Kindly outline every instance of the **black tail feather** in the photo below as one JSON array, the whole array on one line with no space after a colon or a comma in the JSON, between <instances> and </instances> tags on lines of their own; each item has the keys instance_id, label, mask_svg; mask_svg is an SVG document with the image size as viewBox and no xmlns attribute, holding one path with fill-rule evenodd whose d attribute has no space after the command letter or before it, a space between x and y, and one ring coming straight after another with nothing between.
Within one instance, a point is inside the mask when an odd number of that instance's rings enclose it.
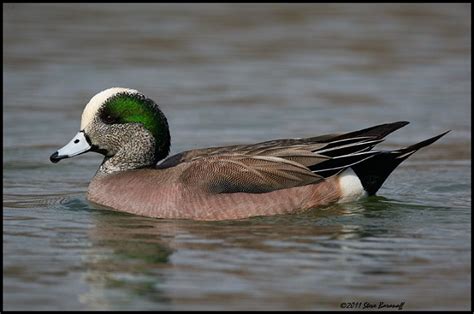
<instances>
[{"instance_id":1,"label":"black tail feather","mask_svg":"<svg viewBox=\"0 0 474 314\"><path fill-rule=\"evenodd\" d=\"M376 155L370 158L352 166L352 168L359 178L364 188L369 195L374 195L378 190L390 174L397 166L411 155L421 148L431 144L449 132L448 131L419 143L398 150L390 151L383 151Z\"/></svg>"},{"instance_id":2,"label":"black tail feather","mask_svg":"<svg viewBox=\"0 0 474 314\"><path fill-rule=\"evenodd\" d=\"M382 139L375 140L371 140L362 142L351 143L351 144L332 147L328 148L329 144L321 149L314 150L315 153L321 154L325 156L334 157L351 154L351 153L355 153L364 151L369 150L384 140Z\"/></svg>"},{"instance_id":3,"label":"black tail feather","mask_svg":"<svg viewBox=\"0 0 474 314\"><path fill-rule=\"evenodd\" d=\"M400 159L404 160L419 149L423 147L427 146L433 143L443 136L451 131L452 130L448 130L448 131L436 136L423 141L407 147L400 149L394 152L400 153L399 154L397 158Z\"/></svg>"},{"instance_id":4,"label":"black tail feather","mask_svg":"<svg viewBox=\"0 0 474 314\"><path fill-rule=\"evenodd\" d=\"M331 139L333 141L351 138L358 137L369 137L375 139L381 139L393 132L408 124L408 121L397 121L399 122L388 123L375 126L360 130L348 133L342 134L338 136Z\"/></svg>"},{"instance_id":5,"label":"black tail feather","mask_svg":"<svg viewBox=\"0 0 474 314\"><path fill-rule=\"evenodd\" d=\"M376 151L366 151L368 152L354 153L348 155L338 156L327 160L322 162L315 165L309 166L309 168L311 171L324 177L328 177L340 171L353 165L361 162L366 159L371 158L376 155L380 153Z\"/></svg>"}]
</instances>

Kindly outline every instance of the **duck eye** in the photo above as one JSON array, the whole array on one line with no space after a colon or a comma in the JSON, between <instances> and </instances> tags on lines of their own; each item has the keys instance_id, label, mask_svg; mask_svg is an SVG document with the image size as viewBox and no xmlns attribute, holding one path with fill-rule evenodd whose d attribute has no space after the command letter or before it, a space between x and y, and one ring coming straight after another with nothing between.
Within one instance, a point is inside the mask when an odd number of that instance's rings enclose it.
<instances>
[{"instance_id":1,"label":"duck eye","mask_svg":"<svg viewBox=\"0 0 474 314\"><path fill-rule=\"evenodd\" d=\"M115 122L116 122L116 118L110 114L107 114L103 116L102 119L106 124L111 124Z\"/></svg>"}]
</instances>

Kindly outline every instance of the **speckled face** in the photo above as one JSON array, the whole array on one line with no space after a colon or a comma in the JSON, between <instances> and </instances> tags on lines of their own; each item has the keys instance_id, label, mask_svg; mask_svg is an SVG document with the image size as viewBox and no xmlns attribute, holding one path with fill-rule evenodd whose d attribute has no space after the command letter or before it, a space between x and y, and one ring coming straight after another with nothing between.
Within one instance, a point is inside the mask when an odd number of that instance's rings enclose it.
<instances>
[{"instance_id":1,"label":"speckled face","mask_svg":"<svg viewBox=\"0 0 474 314\"><path fill-rule=\"evenodd\" d=\"M154 139L155 152L157 156L158 160L167 155L169 151L170 139L167 121L165 117L154 101L135 91L123 90L115 93L104 101L97 109L93 117L92 121L84 123L83 120L81 124L85 124L84 131L98 151L103 153L107 156L111 156L117 153L124 141L138 141L140 138L144 140L150 133Z\"/></svg>"},{"instance_id":2,"label":"speckled face","mask_svg":"<svg viewBox=\"0 0 474 314\"><path fill-rule=\"evenodd\" d=\"M63 158L71 157L89 151L99 152L109 158L109 164L113 164L115 168L131 168L154 164L168 155L170 146L170 135L166 118L154 101L135 90L123 88L110 88L99 93L92 98L86 106L83 112L81 122L81 130L71 142L51 156L51 161L56 162Z\"/></svg>"},{"instance_id":3,"label":"speckled face","mask_svg":"<svg viewBox=\"0 0 474 314\"><path fill-rule=\"evenodd\" d=\"M105 102L98 111L99 119L106 124L111 125L116 124L139 123L153 135L157 139L164 136L168 127L166 119L155 103L141 94L136 93L120 92L109 98Z\"/></svg>"}]
</instances>

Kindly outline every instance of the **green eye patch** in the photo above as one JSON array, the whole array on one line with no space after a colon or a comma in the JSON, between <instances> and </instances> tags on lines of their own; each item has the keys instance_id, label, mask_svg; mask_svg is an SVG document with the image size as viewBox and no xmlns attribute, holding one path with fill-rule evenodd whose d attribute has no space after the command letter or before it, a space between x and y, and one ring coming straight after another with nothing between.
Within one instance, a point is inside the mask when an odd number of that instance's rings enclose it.
<instances>
[{"instance_id":1,"label":"green eye patch","mask_svg":"<svg viewBox=\"0 0 474 314\"><path fill-rule=\"evenodd\" d=\"M102 121L107 124L115 124L138 123L142 124L154 137L157 144L157 149L162 149L166 146L169 148L170 135L166 118L154 101L140 94L135 94L124 92L123 93L119 93L106 100L100 111L99 116Z\"/></svg>"}]
</instances>

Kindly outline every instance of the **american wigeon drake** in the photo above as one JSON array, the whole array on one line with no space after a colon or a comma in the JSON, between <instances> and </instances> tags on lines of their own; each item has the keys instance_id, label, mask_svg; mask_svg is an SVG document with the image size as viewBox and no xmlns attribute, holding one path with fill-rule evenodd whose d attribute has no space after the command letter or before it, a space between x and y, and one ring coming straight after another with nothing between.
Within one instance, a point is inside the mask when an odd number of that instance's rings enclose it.
<instances>
[{"instance_id":1,"label":"american wigeon drake","mask_svg":"<svg viewBox=\"0 0 474 314\"><path fill-rule=\"evenodd\" d=\"M353 201L376 193L391 172L404 160L419 149L436 141L447 132L408 147L390 151L371 150L388 134L406 125L406 121L383 124L344 134L329 134L315 137L296 139L281 139L246 145L237 145L190 150L166 158L170 149L170 135L167 120L157 104L136 90L125 88L110 88L95 95L86 106L82 114L80 130L68 144L51 155L50 160L54 162L90 151L105 155L103 162L89 185L87 197L90 201L112 209L150 217L207 220L239 219L254 216L271 215L296 212L332 203Z\"/></svg>"}]
</instances>

